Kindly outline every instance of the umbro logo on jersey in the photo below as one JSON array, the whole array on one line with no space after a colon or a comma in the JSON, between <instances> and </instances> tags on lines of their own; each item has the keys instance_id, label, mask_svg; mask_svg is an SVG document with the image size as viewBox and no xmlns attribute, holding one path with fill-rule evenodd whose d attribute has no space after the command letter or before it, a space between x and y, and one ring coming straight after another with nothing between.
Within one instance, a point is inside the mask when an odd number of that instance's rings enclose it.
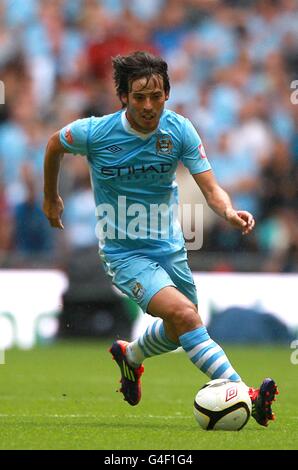
<instances>
[{"instance_id":1,"label":"umbro logo on jersey","mask_svg":"<svg viewBox=\"0 0 298 470\"><path fill-rule=\"evenodd\" d=\"M106 147L106 150L110 151L112 153L116 153L122 150L123 149L116 145L112 145L108 147Z\"/></svg>"}]
</instances>

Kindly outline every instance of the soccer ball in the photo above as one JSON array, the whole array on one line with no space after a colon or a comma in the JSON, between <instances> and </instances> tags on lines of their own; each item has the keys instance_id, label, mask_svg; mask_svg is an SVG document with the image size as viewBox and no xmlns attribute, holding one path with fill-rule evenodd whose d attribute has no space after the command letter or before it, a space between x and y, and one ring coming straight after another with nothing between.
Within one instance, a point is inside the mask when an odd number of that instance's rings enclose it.
<instances>
[{"instance_id":1,"label":"soccer ball","mask_svg":"<svg viewBox=\"0 0 298 470\"><path fill-rule=\"evenodd\" d=\"M250 418L252 409L251 400L248 391L248 387L242 382L234 382L227 379L217 379L207 382L198 392L194 401L194 414L197 421L202 428L206 430L228 430L232 431L241 430L246 424Z\"/></svg>"}]
</instances>

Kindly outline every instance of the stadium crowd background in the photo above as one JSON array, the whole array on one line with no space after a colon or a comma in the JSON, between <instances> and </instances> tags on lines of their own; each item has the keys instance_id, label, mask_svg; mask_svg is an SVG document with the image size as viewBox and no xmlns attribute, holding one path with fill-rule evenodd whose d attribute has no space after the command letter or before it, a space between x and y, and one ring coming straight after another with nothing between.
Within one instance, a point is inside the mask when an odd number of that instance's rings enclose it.
<instances>
[{"instance_id":1,"label":"stadium crowd background","mask_svg":"<svg viewBox=\"0 0 298 470\"><path fill-rule=\"evenodd\" d=\"M199 252L190 254L191 266L196 269L219 271L247 270L271 272L298 272L298 106L293 99L295 92L291 85L298 77L298 6L295 0L124 0L0 0L0 80L5 84L5 105L0 105L0 267L25 266L59 266L68 253L91 247L96 258L94 205L85 158L65 155L62 172L61 194L65 201L64 232L51 230L41 210L43 182L42 174L45 145L52 133L77 118L112 113L120 108L111 76L111 56L128 53L135 50L147 50L161 55L168 61L171 81L171 97L166 106L192 119L201 137L219 183L231 194L235 207L252 211L257 219L255 234L246 238L206 210L204 244ZM183 168L178 168L182 202L201 202L202 198Z\"/></svg>"}]
</instances>

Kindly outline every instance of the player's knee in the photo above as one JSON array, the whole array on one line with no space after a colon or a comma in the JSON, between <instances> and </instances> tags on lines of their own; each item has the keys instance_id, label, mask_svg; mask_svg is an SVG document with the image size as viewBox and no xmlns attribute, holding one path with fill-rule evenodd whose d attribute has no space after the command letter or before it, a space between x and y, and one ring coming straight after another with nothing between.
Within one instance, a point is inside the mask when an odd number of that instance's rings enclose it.
<instances>
[{"instance_id":1,"label":"player's knee","mask_svg":"<svg viewBox=\"0 0 298 470\"><path fill-rule=\"evenodd\" d=\"M175 329L178 336L201 326L202 322L197 310L196 306L189 301L181 301L181 302L173 306L173 310L171 314L172 323Z\"/></svg>"}]
</instances>

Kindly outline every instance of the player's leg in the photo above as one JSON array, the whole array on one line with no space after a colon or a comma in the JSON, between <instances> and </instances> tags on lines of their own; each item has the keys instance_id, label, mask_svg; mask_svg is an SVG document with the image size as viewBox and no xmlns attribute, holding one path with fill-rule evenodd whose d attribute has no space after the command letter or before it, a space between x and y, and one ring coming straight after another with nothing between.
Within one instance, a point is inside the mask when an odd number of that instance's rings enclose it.
<instances>
[{"instance_id":1,"label":"player's leg","mask_svg":"<svg viewBox=\"0 0 298 470\"><path fill-rule=\"evenodd\" d=\"M157 262L142 256L135 256L126 261L110 267L114 273L113 282L125 293L136 300L143 310L162 319L163 321L158 320L148 327L144 334L137 340L129 344L122 341L117 341L112 344L111 352L121 370L122 377L121 381L123 394L130 404L136 404L140 399L140 376L143 369L141 365L144 359L176 349L180 344L187 352L194 364L213 378L225 377L234 380L241 380L238 374L234 371L221 348L211 340L199 316L195 305L190 299L196 299L195 288L184 252L180 251L167 258L168 262L164 261L164 268ZM180 284L186 295L177 289L169 273L175 278L176 284ZM133 387L134 393L129 392Z\"/></svg>"},{"instance_id":2,"label":"player's leg","mask_svg":"<svg viewBox=\"0 0 298 470\"><path fill-rule=\"evenodd\" d=\"M237 372L233 368L221 347L209 337L207 330L203 324L198 313L195 305L173 287L166 287L155 295L149 304L148 308L150 312L163 318L165 331L168 337L173 341L179 341L181 345L194 365L213 379L225 378L234 381L240 381L241 379ZM275 416L271 409L271 405L278 393L277 385L272 378L265 378L258 390L250 387L248 391L252 402L252 415L257 422L263 426L267 426L269 421L275 419Z\"/></svg>"},{"instance_id":3,"label":"player's leg","mask_svg":"<svg viewBox=\"0 0 298 470\"><path fill-rule=\"evenodd\" d=\"M124 394L124 399L133 406L139 403L141 396L141 376L144 371L143 361L147 358L175 350L179 345L168 339L164 329L163 321L160 319L156 319L137 340L130 343L122 340L115 340L111 347L110 351L113 357L116 361L121 371L121 385L120 392Z\"/></svg>"},{"instance_id":4,"label":"player's leg","mask_svg":"<svg viewBox=\"0 0 298 470\"><path fill-rule=\"evenodd\" d=\"M121 371L121 386L120 391L124 394L124 399L132 405L136 405L141 400L141 389L140 378L144 369L142 363L145 358L168 352L177 349L179 344L172 342L167 336L164 328L163 321L159 318L154 321L152 325L148 326L144 334L137 340L130 343L120 340L115 341L110 349L111 354L116 361ZM109 263L108 269L113 278L113 283L124 293L137 302L144 312L147 310L147 306L151 298L161 289L169 285L173 286L174 284L170 277L158 263L144 256L135 255L123 261L119 260L114 263Z\"/></svg>"},{"instance_id":5,"label":"player's leg","mask_svg":"<svg viewBox=\"0 0 298 470\"><path fill-rule=\"evenodd\" d=\"M138 304L144 312L148 312L148 305L154 295L165 287L171 286L175 286L175 284L169 275L163 268L160 263L145 256L139 256L133 257L126 261L125 265L117 266L116 274L113 281L117 286L123 292L138 303ZM172 341L166 334L162 318L156 318L146 329L144 333L137 339L126 346L126 352L129 363L134 366L140 365L143 361L146 358L165 353L176 349L180 346L179 341Z\"/></svg>"},{"instance_id":6,"label":"player's leg","mask_svg":"<svg viewBox=\"0 0 298 470\"><path fill-rule=\"evenodd\" d=\"M166 353L177 349L181 344L177 341L172 341L167 333L165 329L164 321L160 318L157 318L147 327L144 333L140 335L137 339L129 343L126 350L128 360L132 365L136 366L142 363L147 358Z\"/></svg>"},{"instance_id":7,"label":"player's leg","mask_svg":"<svg viewBox=\"0 0 298 470\"><path fill-rule=\"evenodd\" d=\"M206 328L203 324L196 307L190 300L174 287L168 286L158 292L151 300L148 306L148 312L163 319L164 323L165 332L171 341L179 343L185 351L193 364L212 379L225 378L235 381L240 381L241 379L230 363L222 348L210 338Z\"/></svg>"},{"instance_id":8,"label":"player's leg","mask_svg":"<svg viewBox=\"0 0 298 470\"><path fill-rule=\"evenodd\" d=\"M148 281L152 283L152 288L149 289L152 293L161 291L163 287L174 286L188 298L193 304L197 304L197 296L196 289L191 272L188 265L187 258L187 253L184 247L179 251L163 257L159 256L158 261L159 270L157 276L150 276ZM159 318L153 322L139 338L129 344L127 348L128 357L131 362L137 364L142 362L147 358L159 354L177 349L180 344L179 340L171 328L169 324L165 325L164 321ZM158 316L150 312L148 305L152 298L147 297L141 306L142 308L153 316Z\"/></svg>"},{"instance_id":9,"label":"player's leg","mask_svg":"<svg viewBox=\"0 0 298 470\"><path fill-rule=\"evenodd\" d=\"M174 256L175 260L168 258L169 264L162 267L158 264L146 258L130 259L130 263L125 262L125 268L118 266L117 273L108 267L114 278L115 284L125 293L136 300L144 311L148 310L153 315L162 317L148 327L144 334L134 342L130 343L118 341L113 344L111 351L121 370L122 393L127 401L132 405L138 404L141 397L140 378L143 371L143 366L139 365L145 358L173 350L180 344L186 351L193 363L212 378L228 377L232 380L241 380L228 361L223 351L209 336L198 314L196 306L196 291L186 258L180 253ZM259 424L266 426L269 420L273 418L271 403L277 391L275 383L272 379L265 379L259 389L255 390L251 388L250 393L254 407L253 415ZM186 295L176 290L175 285ZM141 278L142 283L138 282Z\"/></svg>"}]
</instances>

